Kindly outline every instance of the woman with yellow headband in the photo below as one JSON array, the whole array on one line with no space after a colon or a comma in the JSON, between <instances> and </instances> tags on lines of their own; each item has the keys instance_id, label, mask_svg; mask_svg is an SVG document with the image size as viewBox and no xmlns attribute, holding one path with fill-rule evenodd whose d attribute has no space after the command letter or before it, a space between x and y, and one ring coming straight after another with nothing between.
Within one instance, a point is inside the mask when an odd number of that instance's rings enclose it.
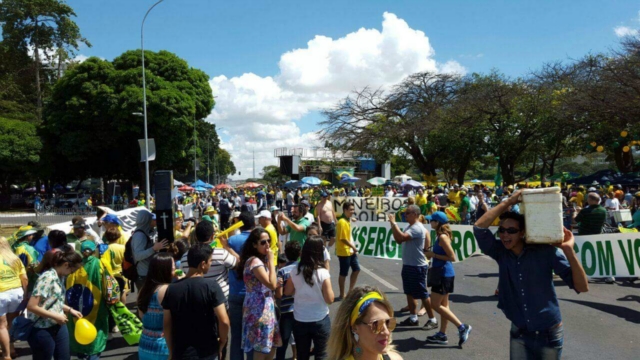
<instances>
[{"instance_id":1,"label":"woman with yellow headband","mask_svg":"<svg viewBox=\"0 0 640 360\"><path fill-rule=\"evenodd\" d=\"M400 360L403 358L391 347L391 332L395 329L396 323L392 306L384 294L375 287L365 286L355 288L350 291L339 307L331 332L328 348L329 359L342 360Z\"/></svg>"}]
</instances>

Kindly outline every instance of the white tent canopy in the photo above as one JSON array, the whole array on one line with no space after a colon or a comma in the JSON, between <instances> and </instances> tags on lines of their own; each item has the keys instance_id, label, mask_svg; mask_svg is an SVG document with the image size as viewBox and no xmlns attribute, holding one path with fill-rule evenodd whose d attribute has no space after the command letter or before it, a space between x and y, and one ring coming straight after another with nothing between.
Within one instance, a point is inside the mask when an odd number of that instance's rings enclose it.
<instances>
[{"instance_id":1,"label":"white tent canopy","mask_svg":"<svg viewBox=\"0 0 640 360\"><path fill-rule=\"evenodd\" d=\"M409 180L412 180L412 177L405 174L404 174L397 176L393 178L393 180L394 182L403 183Z\"/></svg>"}]
</instances>

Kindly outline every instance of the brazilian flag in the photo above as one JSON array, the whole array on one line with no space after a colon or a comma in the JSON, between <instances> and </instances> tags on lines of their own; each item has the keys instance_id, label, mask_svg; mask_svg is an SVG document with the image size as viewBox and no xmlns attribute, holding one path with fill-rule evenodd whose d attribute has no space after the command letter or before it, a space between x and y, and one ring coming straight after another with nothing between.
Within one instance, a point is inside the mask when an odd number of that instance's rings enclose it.
<instances>
[{"instance_id":1,"label":"brazilian flag","mask_svg":"<svg viewBox=\"0 0 640 360\"><path fill-rule=\"evenodd\" d=\"M83 317L93 324L97 331L97 337L93 342L87 345L82 345L77 342L74 335L76 318L71 319L67 324L70 336L70 349L73 354L82 354L91 355L103 352L106 347L106 343L109 332L108 315L109 317L108 303L116 302L119 295L119 291L117 283L107 267L97 258L91 255L83 260L83 266L77 271L67 277L66 288L66 301L68 305L82 313Z\"/></svg>"},{"instance_id":2,"label":"brazilian flag","mask_svg":"<svg viewBox=\"0 0 640 360\"><path fill-rule=\"evenodd\" d=\"M27 292L31 293L37 280L38 276L35 272L35 269L39 263L37 259L39 254L36 250L25 241L16 243L14 243L13 250L16 255L22 262L26 270L28 279L28 287Z\"/></svg>"}]
</instances>

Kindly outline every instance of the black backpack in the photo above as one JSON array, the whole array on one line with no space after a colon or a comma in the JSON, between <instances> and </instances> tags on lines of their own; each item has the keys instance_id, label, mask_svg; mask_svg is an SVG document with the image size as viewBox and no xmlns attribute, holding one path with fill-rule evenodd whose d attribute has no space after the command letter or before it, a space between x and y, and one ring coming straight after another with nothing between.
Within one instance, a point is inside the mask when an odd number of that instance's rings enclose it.
<instances>
[{"instance_id":1,"label":"black backpack","mask_svg":"<svg viewBox=\"0 0 640 360\"><path fill-rule=\"evenodd\" d=\"M125 248L124 257L122 265L122 273L125 278L132 281L136 281L138 278L137 267L137 263L134 258L133 253L132 247L133 235L137 232L142 232L146 236L147 240L147 247L144 249L147 249L153 245L150 237L141 230L136 230L125 244Z\"/></svg>"}]
</instances>

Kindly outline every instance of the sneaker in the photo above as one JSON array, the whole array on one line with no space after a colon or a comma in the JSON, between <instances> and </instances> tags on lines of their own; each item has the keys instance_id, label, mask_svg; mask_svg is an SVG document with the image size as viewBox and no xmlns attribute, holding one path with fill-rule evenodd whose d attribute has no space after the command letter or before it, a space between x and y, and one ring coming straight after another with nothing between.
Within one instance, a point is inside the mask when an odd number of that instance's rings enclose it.
<instances>
[{"instance_id":1,"label":"sneaker","mask_svg":"<svg viewBox=\"0 0 640 360\"><path fill-rule=\"evenodd\" d=\"M605 283L609 284L613 284L615 281L615 277L609 277L605 279Z\"/></svg>"},{"instance_id":2,"label":"sneaker","mask_svg":"<svg viewBox=\"0 0 640 360\"><path fill-rule=\"evenodd\" d=\"M432 320L428 320L425 325L424 325L422 329L425 330L432 330L438 328L438 324L437 322Z\"/></svg>"},{"instance_id":3,"label":"sneaker","mask_svg":"<svg viewBox=\"0 0 640 360\"><path fill-rule=\"evenodd\" d=\"M334 298L334 302L338 302L343 300L343 296L339 296Z\"/></svg>"},{"instance_id":4,"label":"sneaker","mask_svg":"<svg viewBox=\"0 0 640 360\"><path fill-rule=\"evenodd\" d=\"M419 321L412 321L410 317L409 317L397 325L404 326L415 326L413 327L419 326Z\"/></svg>"},{"instance_id":5,"label":"sneaker","mask_svg":"<svg viewBox=\"0 0 640 360\"><path fill-rule=\"evenodd\" d=\"M465 329L459 330L459 343L458 345L460 346L465 343L468 339L470 333L472 329L471 325L463 324L464 328Z\"/></svg>"},{"instance_id":6,"label":"sneaker","mask_svg":"<svg viewBox=\"0 0 640 360\"><path fill-rule=\"evenodd\" d=\"M441 344L444 345L448 344L448 340L447 335L441 332L437 332L435 335L429 336L426 339L427 343Z\"/></svg>"}]
</instances>

